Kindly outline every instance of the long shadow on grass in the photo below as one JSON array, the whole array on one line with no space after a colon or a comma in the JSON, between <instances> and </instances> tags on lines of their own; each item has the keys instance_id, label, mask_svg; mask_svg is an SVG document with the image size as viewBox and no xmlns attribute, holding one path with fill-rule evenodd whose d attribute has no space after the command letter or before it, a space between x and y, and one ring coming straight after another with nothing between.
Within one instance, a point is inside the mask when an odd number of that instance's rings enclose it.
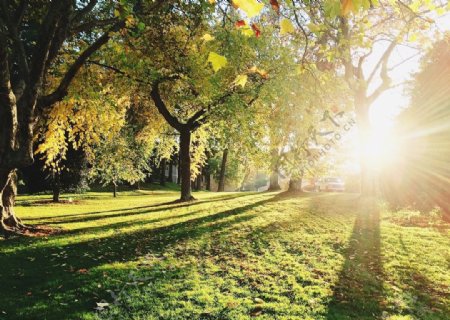
<instances>
[{"instance_id":1,"label":"long shadow on grass","mask_svg":"<svg viewBox=\"0 0 450 320\"><path fill-rule=\"evenodd\" d=\"M25 221L36 221L40 224L48 224L46 225L68 223L85 222L93 220L99 220L105 218L112 218L116 217L137 215L154 212L160 212L175 209L186 207L190 207L207 203L214 202L221 200L225 201L247 196L250 194L239 194L237 195L217 197L207 200L203 200L187 203L178 203L173 201L169 201L160 203L143 206L110 210L85 212L74 214L36 218L22 219ZM151 210L143 210L141 209L149 209Z\"/></svg>"},{"instance_id":2,"label":"long shadow on grass","mask_svg":"<svg viewBox=\"0 0 450 320\"><path fill-rule=\"evenodd\" d=\"M215 197L211 199L187 203L178 203L171 201L150 205L119 209L100 211L87 212L76 214L54 216L39 218L22 219L25 221L29 220L32 221L39 221L39 223L48 225L55 224L85 222L103 219L104 218L112 218L117 217L137 215L181 208L186 207L190 207L207 203L214 202L221 200L223 201L232 200L240 197L249 196L249 194L238 194L238 195ZM151 209L149 210L142 210L143 209ZM143 211L135 211L137 210L141 210Z\"/></svg>"},{"instance_id":3,"label":"long shadow on grass","mask_svg":"<svg viewBox=\"0 0 450 320\"><path fill-rule=\"evenodd\" d=\"M90 312L106 290L99 287L105 276L100 270L91 270L102 265L135 260L140 256L150 253L161 254L169 247L181 242L194 240L207 233L219 231L251 219L256 215L251 210L266 203L277 200L277 196L271 197L264 196L261 200L244 205L240 207L158 228L141 230L128 233L117 233L108 237L59 246L45 246L46 239L14 239L17 251L4 253L0 257L0 277L2 281L0 288L0 311L6 312L5 319L78 319L77 312ZM65 235L60 235L61 241L65 242Z\"/></svg>"},{"instance_id":4,"label":"long shadow on grass","mask_svg":"<svg viewBox=\"0 0 450 320\"><path fill-rule=\"evenodd\" d=\"M398 272L400 276L402 287L402 291L396 293L402 296L402 300L406 302L407 306L407 310L403 310L403 313L409 313L413 315L418 319L448 319L448 315L450 315L450 307L446 301L450 295L450 287L432 281L425 275L411 266L403 266ZM409 255L415 255L415 253L411 253L405 243L401 234L399 236L399 242L402 248L403 252Z\"/></svg>"},{"instance_id":5,"label":"long shadow on grass","mask_svg":"<svg viewBox=\"0 0 450 320\"><path fill-rule=\"evenodd\" d=\"M334 294L328 308L327 319L376 319L380 317L382 313L383 293L382 285L383 281L383 274L380 247L380 220L379 211L372 199L360 199L358 211L353 230L345 254L345 261L337 283L334 289Z\"/></svg>"}]
</instances>

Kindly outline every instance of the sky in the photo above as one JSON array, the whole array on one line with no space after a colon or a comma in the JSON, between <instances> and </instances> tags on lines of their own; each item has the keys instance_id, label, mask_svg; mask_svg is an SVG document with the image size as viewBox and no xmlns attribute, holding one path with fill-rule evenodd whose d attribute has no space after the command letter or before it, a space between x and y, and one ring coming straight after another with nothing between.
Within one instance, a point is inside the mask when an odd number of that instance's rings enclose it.
<instances>
[{"instance_id":1,"label":"sky","mask_svg":"<svg viewBox=\"0 0 450 320\"><path fill-rule=\"evenodd\" d=\"M403 107L407 107L408 103L408 95L405 91L405 86L399 86L383 93L374 103L371 108L371 125L380 130L393 126L395 117ZM418 71L421 57L426 51L419 52L410 48L404 46L400 46L395 49L390 65L393 66L399 63L408 57L415 56L403 64L394 69L390 74L394 84L403 83L411 78L411 74ZM450 31L450 14L436 18L435 27L441 32ZM373 60L376 60L377 56L376 51L382 52L383 48L384 47L380 46L374 50ZM434 34L434 30L430 30L430 34Z\"/></svg>"},{"instance_id":2,"label":"sky","mask_svg":"<svg viewBox=\"0 0 450 320\"><path fill-rule=\"evenodd\" d=\"M373 138L362 153L378 165L384 161L389 161L388 157L395 157L396 150L398 146L395 146L391 134L391 130L395 125L395 119L401 110L408 106L409 99L406 82L411 79L412 74L419 70L421 57L427 52L427 48L420 51L404 46L398 46L393 53L389 65L391 67L401 64L389 73L392 80L393 85L402 84L384 92L371 106L370 117L373 134ZM355 127L345 138L341 147L341 152L346 152L348 156L341 167L342 171L348 174L355 174L359 172L359 159L360 151L358 146L357 131ZM369 58L365 72L366 76L370 72L381 56L386 48L386 41L373 48L373 53ZM450 14L435 19L436 23L434 29L429 30L431 36L433 35L436 28L442 33L446 31L450 31ZM369 94L380 82L380 80L373 82L372 87L369 87ZM406 59L408 61L399 64Z\"/></svg>"}]
</instances>

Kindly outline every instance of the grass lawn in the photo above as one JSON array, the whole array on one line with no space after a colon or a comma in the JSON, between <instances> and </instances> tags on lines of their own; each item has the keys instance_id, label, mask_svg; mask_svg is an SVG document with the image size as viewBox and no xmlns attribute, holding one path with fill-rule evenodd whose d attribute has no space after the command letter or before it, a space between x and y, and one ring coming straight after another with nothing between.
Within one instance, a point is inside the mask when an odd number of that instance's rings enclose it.
<instances>
[{"instance_id":1,"label":"grass lawn","mask_svg":"<svg viewBox=\"0 0 450 320\"><path fill-rule=\"evenodd\" d=\"M53 205L39 201L49 196L20 196L16 212L27 224L42 224L63 229L61 233L47 237L21 238L0 241L0 319L273 319L450 319L450 240L448 226L432 227L403 226L390 218L394 214L368 200L361 200L355 194L308 194L291 196L274 193L196 193L198 201L189 205L172 203L179 195L173 191L130 191L113 200L109 193L89 193L81 197L74 195L74 203ZM104 311L95 310L97 302Z\"/></svg>"}]
</instances>

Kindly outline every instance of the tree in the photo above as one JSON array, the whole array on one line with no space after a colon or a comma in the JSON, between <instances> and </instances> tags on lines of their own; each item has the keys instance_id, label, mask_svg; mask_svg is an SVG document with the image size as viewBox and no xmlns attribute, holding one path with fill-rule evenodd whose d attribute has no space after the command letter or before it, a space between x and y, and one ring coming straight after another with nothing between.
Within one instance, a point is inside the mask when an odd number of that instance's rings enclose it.
<instances>
[{"instance_id":1,"label":"tree","mask_svg":"<svg viewBox=\"0 0 450 320\"><path fill-rule=\"evenodd\" d=\"M104 141L95 148L93 158L91 161L91 167L89 171L89 175L92 180L96 180L100 182L104 185L113 184L113 196L116 197L118 185L123 182L128 182L132 184L143 180L146 176L148 171L150 170L148 165L150 153L144 144L138 142L130 131L125 127L120 133L120 135L108 141Z\"/></svg>"},{"instance_id":2,"label":"tree","mask_svg":"<svg viewBox=\"0 0 450 320\"><path fill-rule=\"evenodd\" d=\"M37 2L33 1L10 1L2 0L0 14L0 163L0 190L2 202L0 205L1 219L0 229L5 233L18 232L25 227L15 215L12 207L15 188L15 171L33 162L33 134L36 119L41 111L52 106L64 98L73 79L86 61L110 39L113 33L125 27L124 17L129 15L130 9L126 1L122 1L119 8L122 13L117 16L113 14L114 4L109 1L70 1L66 0ZM46 80L62 63L65 67L52 87L46 87Z\"/></svg>"},{"instance_id":3,"label":"tree","mask_svg":"<svg viewBox=\"0 0 450 320\"><path fill-rule=\"evenodd\" d=\"M369 112L372 105L381 94L397 85L393 83L389 73L404 62L395 65L391 62L397 47L404 45L410 46L412 42L421 37L420 32L429 28L434 21L427 15L446 4L442 2L424 2L414 0L405 2L401 1L379 5L374 1L366 1L358 2L361 7L355 7L351 10L347 9L352 7L353 1L344 1L341 6L339 1L329 1L323 6L315 6L315 10L305 10L304 5L294 6L297 18L306 16L310 22L307 27L301 26L302 32L317 47L312 51L316 60L316 64L319 69L341 68L344 77L352 93L354 108L358 125L360 150L364 150L371 136ZM372 195L375 189L375 176L370 164L362 153L360 162L361 170L361 194L366 195ZM379 48L383 48L381 54L377 52ZM411 58L407 57L405 61Z\"/></svg>"},{"instance_id":4,"label":"tree","mask_svg":"<svg viewBox=\"0 0 450 320\"><path fill-rule=\"evenodd\" d=\"M179 145L181 180L181 201L193 200L191 193L191 180L196 176L192 174L191 157L191 150L193 134L198 134L200 128L210 121L233 101L235 106L244 107L257 95L258 88L267 77L267 73L259 66L260 60L254 48L255 40L245 35L224 17L225 26L218 24L211 17L215 7L205 3L190 2L174 5L156 17L144 14L140 17L146 26L143 36L133 40L131 45L137 54L129 59L134 61L140 68L129 68L130 62L126 65L122 65L132 77L142 84L143 90L148 90L154 105L170 126L179 133ZM144 7L143 12L147 12Z\"/></svg>"}]
</instances>

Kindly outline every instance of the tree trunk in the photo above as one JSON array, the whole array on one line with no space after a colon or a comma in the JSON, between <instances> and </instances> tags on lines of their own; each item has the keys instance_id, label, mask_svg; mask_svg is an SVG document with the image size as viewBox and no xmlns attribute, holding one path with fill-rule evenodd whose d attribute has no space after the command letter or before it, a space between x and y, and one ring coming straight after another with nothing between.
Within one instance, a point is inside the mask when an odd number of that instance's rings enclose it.
<instances>
[{"instance_id":1,"label":"tree trunk","mask_svg":"<svg viewBox=\"0 0 450 320\"><path fill-rule=\"evenodd\" d=\"M60 193L61 189L60 182L60 173L54 173L53 176L53 197L53 201L54 203L58 203L60 200Z\"/></svg>"},{"instance_id":2,"label":"tree trunk","mask_svg":"<svg viewBox=\"0 0 450 320\"><path fill-rule=\"evenodd\" d=\"M169 183L173 183L173 162L174 161L170 160L169 165L168 177L168 181Z\"/></svg>"},{"instance_id":3,"label":"tree trunk","mask_svg":"<svg viewBox=\"0 0 450 320\"><path fill-rule=\"evenodd\" d=\"M277 191L281 189L281 188L279 184L279 179L278 170L274 171L273 171L270 176L270 179L268 191Z\"/></svg>"},{"instance_id":4,"label":"tree trunk","mask_svg":"<svg viewBox=\"0 0 450 320\"><path fill-rule=\"evenodd\" d=\"M26 227L16 215L15 216L14 210L15 198L17 190L17 176L15 170L0 170L0 214L1 218L0 231L6 236L14 233L18 233L26 228Z\"/></svg>"},{"instance_id":5,"label":"tree trunk","mask_svg":"<svg viewBox=\"0 0 450 320\"><path fill-rule=\"evenodd\" d=\"M211 191L211 177L209 169L209 165L207 164L204 168L205 184L205 188L207 191Z\"/></svg>"},{"instance_id":6,"label":"tree trunk","mask_svg":"<svg viewBox=\"0 0 450 320\"><path fill-rule=\"evenodd\" d=\"M355 99L356 106L355 107L357 120L359 141L360 149L360 166L361 196L371 196L375 194L376 190L376 180L375 173L373 169L370 164L370 159L368 159L366 150L370 140L370 129L369 106L363 93L359 93L360 96L357 95Z\"/></svg>"},{"instance_id":7,"label":"tree trunk","mask_svg":"<svg viewBox=\"0 0 450 320\"><path fill-rule=\"evenodd\" d=\"M271 171L268 191L276 191L281 190L281 188L279 184L279 173L278 175L279 167L279 152L275 147L271 152Z\"/></svg>"},{"instance_id":8,"label":"tree trunk","mask_svg":"<svg viewBox=\"0 0 450 320\"><path fill-rule=\"evenodd\" d=\"M181 192L180 201L182 202L194 200L193 196L191 194L191 170L190 147L191 134L190 130L186 128L180 131L180 165L181 187Z\"/></svg>"},{"instance_id":9,"label":"tree trunk","mask_svg":"<svg viewBox=\"0 0 450 320\"><path fill-rule=\"evenodd\" d=\"M180 185L181 183L181 155L179 152L178 157L177 174L177 184Z\"/></svg>"},{"instance_id":10,"label":"tree trunk","mask_svg":"<svg viewBox=\"0 0 450 320\"><path fill-rule=\"evenodd\" d=\"M218 192L223 192L225 188L225 176L226 166L228 154L228 149L224 149L223 152L222 160L221 165L220 173L219 177Z\"/></svg>"},{"instance_id":11,"label":"tree trunk","mask_svg":"<svg viewBox=\"0 0 450 320\"><path fill-rule=\"evenodd\" d=\"M115 183L113 183L113 197L116 198L117 196L117 184Z\"/></svg>"},{"instance_id":12,"label":"tree trunk","mask_svg":"<svg viewBox=\"0 0 450 320\"><path fill-rule=\"evenodd\" d=\"M288 191L291 192L303 192L302 187L302 178L291 178L289 182L289 186Z\"/></svg>"},{"instance_id":13,"label":"tree trunk","mask_svg":"<svg viewBox=\"0 0 450 320\"><path fill-rule=\"evenodd\" d=\"M196 190L201 190L202 188L202 173L201 173L197 176L196 181Z\"/></svg>"},{"instance_id":14,"label":"tree trunk","mask_svg":"<svg viewBox=\"0 0 450 320\"><path fill-rule=\"evenodd\" d=\"M166 165L166 159L162 159L160 165L160 184L161 186L165 186L166 179L165 175Z\"/></svg>"}]
</instances>

